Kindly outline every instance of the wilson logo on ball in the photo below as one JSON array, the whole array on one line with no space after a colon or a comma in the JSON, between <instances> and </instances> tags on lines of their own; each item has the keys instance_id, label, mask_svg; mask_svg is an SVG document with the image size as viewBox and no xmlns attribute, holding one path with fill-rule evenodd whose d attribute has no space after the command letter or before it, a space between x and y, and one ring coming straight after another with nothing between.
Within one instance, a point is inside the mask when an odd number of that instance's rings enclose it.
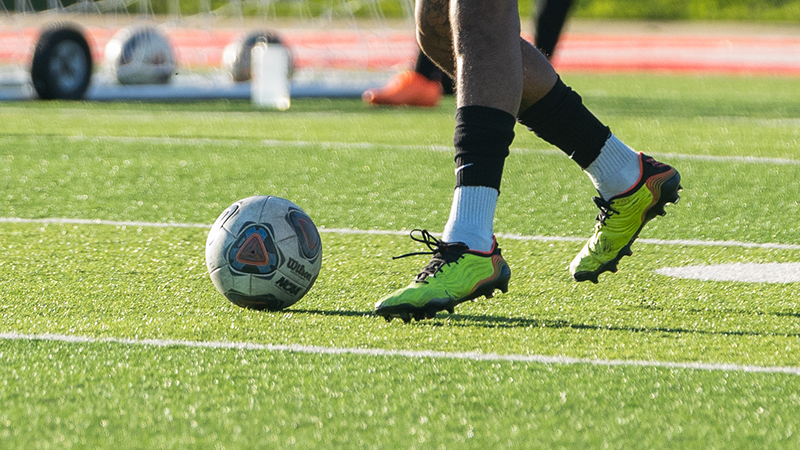
<instances>
[{"instance_id":1,"label":"wilson logo on ball","mask_svg":"<svg viewBox=\"0 0 800 450\"><path fill-rule=\"evenodd\" d=\"M308 281L312 279L313 275L307 271L305 266L301 263L293 258L289 257L287 263L287 267L294 273Z\"/></svg>"}]
</instances>

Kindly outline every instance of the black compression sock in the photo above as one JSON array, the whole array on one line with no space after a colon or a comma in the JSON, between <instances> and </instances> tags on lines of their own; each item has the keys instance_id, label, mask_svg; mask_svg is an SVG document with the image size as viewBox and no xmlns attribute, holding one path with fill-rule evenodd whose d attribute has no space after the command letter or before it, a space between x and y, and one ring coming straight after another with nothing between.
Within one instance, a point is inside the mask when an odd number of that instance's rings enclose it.
<instances>
[{"instance_id":1,"label":"black compression sock","mask_svg":"<svg viewBox=\"0 0 800 450\"><path fill-rule=\"evenodd\" d=\"M481 106L463 106L456 111L456 129L454 137L456 169L456 186L484 186L491 187L499 191L505 159L509 154L509 147L513 141L515 120L513 116L507 112L493 108Z\"/></svg>"},{"instance_id":2,"label":"black compression sock","mask_svg":"<svg viewBox=\"0 0 800 450\"><path fill-rule=\"evenodd\" d=\"M590 165L597 157L611 133L610 129L604 125L583 105L581 97L569 87L562 82L560 77L553 88L540 100L518 115L518 121L541 138L562 150L584 169Z\"/></svg>"}]
</instances>

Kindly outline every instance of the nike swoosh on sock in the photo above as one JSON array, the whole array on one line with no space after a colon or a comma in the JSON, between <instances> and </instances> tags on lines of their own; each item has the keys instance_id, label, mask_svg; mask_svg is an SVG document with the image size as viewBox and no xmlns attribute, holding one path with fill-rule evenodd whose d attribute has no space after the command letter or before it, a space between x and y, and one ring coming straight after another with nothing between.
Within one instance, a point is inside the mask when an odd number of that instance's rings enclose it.
<instances>
[{"instance_id":1,"label":"nike swoosh on sock","mask_svg":"<svg viewBox=\"0 0 800 450\"><path fill-rule=\"evenodd\" d=\"M465 169L469 167L474 165L474 163L470 163L463 165L456 168L455 171L456 174L460 171Z\"/></svg>"}]
</instances>

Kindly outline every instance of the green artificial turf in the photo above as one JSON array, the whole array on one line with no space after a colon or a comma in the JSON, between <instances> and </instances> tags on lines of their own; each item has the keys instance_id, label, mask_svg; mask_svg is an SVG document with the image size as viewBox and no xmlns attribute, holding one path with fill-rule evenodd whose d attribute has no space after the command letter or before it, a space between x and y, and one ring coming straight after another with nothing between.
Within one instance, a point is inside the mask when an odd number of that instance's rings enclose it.
<instances>
[{"instance_id":1,"label":"green artificial turf","mask_svg":"<svg viewBox=\"0 0 800 450\"><path fill-rule=\"evenodd\" d=\"M0 394L0 439L16 448L391 448L414 449L441 448L665 448L792 448L796 441L799 378L795 375L774 375L624 367L569 366L444 360L415 358L318 355L230 350L131 347L113 344L73 344L22 342L0 344L0 372L4 381Z\"/></svg>"},{"instance_id":2,"label":"green artificial turf","mask_svg":"<svg viewBox=\"0 0 800 450\"><path fill-rule=\"evenodd\" d=\"M21 102L0 107L0 218L104 220L126 223L0 222L0 332L40 336L30 339L0 340L0 448L318 448L331 445L342 448L797 448L798 374L748 373L743 368L797 367L800 357L797 283L718 282L674 279L655 273L656 268L740 262L800 262L800 250L741 246L740 244L799 244L800 160L797 156L800 86L792 79L567 74L564 78L596 113L628 144L678 168L683 176L682 200L646 227L641 238L675 241L736 241L728 245L681 242L634 245L634 257L622 259L619 274L603 274L599 285L572 282L565 268L595 224L592 184L572 161L520 127L506 169L495 226L513 274L509 293L458 306L455 314L410 324L387 322L370 314L376 299L407 283L426 261L424 257L394 260L390 257L424 249L404 235L414 227L442 231L452 196L452 99L433 110L368 108L355 100L295 100L287 112L258 111L247 102L145 103ZM206 228L232 201L252 195L279 195L300 204L322 230L323 268L315 287L298 304L278 313L243 310L216 293L203 265ZM345 354L337 355L281 351L143 346L145 339L295 345L323 348L457 352L623 361L621 366ZM633 361L713 364L717 370L637 366ZM50 341L46 336L128 339L134 343ZM338 230L382 231L390 234L343 233Z\"/></svg>"}]
</instances>

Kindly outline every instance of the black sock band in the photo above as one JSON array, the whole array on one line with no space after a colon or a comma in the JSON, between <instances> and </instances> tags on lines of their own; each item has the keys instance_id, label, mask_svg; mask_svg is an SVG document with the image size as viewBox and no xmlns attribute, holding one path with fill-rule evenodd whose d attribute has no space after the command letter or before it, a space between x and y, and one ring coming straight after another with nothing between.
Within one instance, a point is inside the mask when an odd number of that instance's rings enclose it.
<instances>
[{"instance_id":1,"label":"black sock band","mask_svg":"<svg viewBox=\"0 0 800 450\"><path fill-rule=\"evenodd\" d=\"M518 121L544 140L562 150L585 169L596 159L609 136L611 132L609 128L601 123L583 104L580 96L564 83L559 78L553 88L543 98L520 114Z\"/></svg>"},{"instance_id":2,"label":"black sock band","mask_svg":"<svg viewBox=\"0 0 800 450\"><path fill-rule=\"evenodd\" d=\"M481 106L465 106L457 109L456 114L456 126L454 138L456 170L456 186L483 186L495 188L499 191L505 158L509 155L509 148L514 138L515 118L507 112L493 108Z\"/></svg>"}]
</instances>

